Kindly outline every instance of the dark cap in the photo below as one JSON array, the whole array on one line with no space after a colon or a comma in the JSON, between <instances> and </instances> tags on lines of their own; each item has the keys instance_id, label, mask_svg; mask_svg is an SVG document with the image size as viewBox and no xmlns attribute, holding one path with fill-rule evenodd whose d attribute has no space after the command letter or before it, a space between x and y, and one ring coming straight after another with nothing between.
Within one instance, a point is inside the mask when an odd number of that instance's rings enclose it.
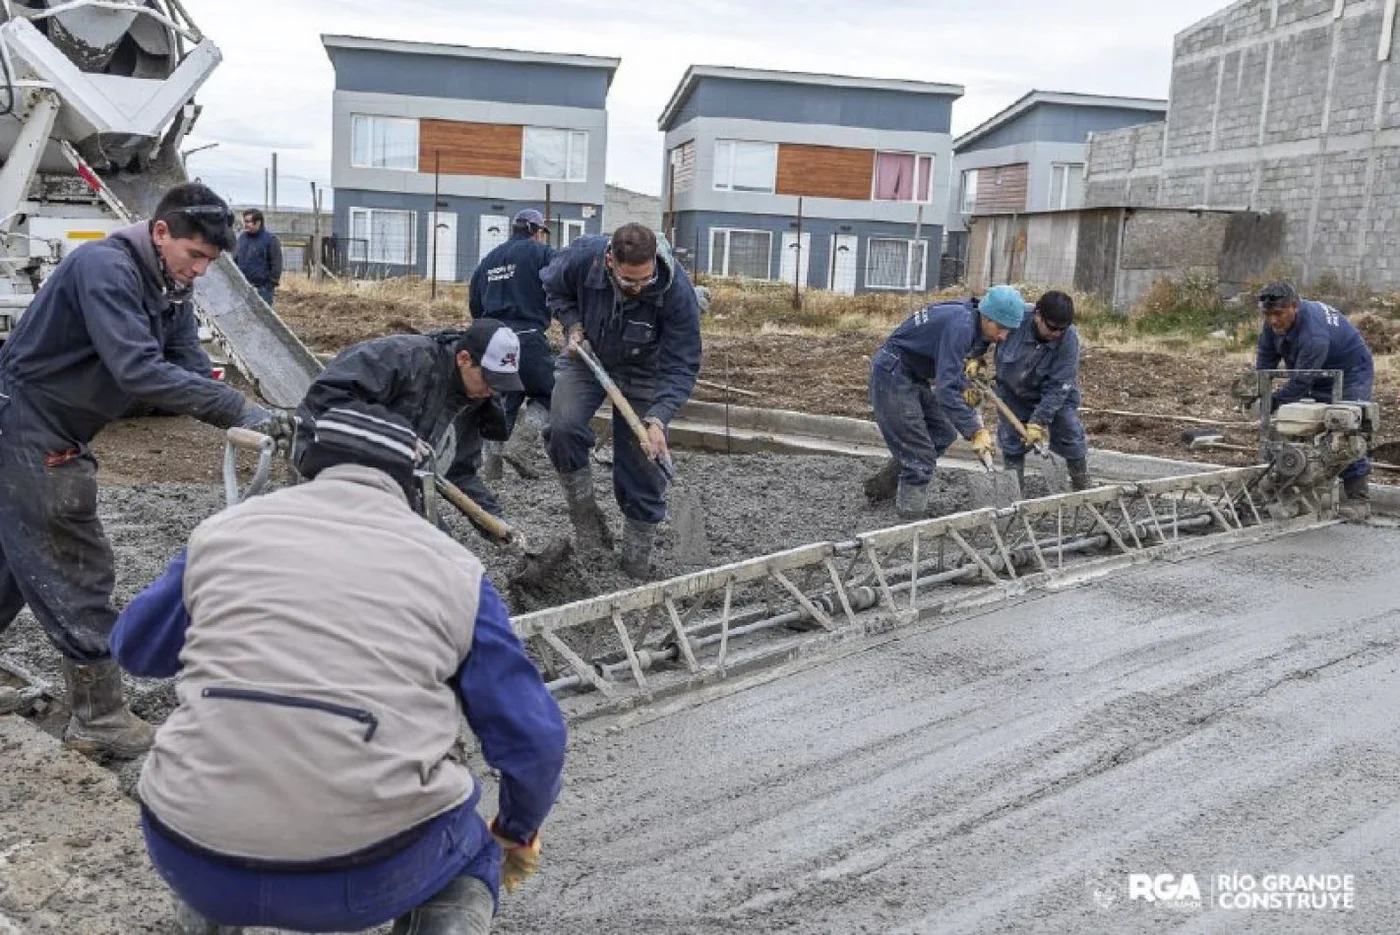
<instances>
[{"instance_id":1,"label":"dark cap","mask_svg":"<svg viewBox=\"0 0 1400 935\"><path fill-rule=\"evenodd\" d=\"M535 209L523 209L515 214L512 223L514 227L536 229L544 229L547 225L541 212Z\"/></svg>"},{"instance_id":2,"label":"dark cap","mask_svg":"<svg viewBox=\"0 0 1400 935\"><path fill-rule=\"evenodd\" d=\"M524 393L524 387L519 375L520 343L517 334L498 319L483 318L473 322L466 332L464 347L470 354L474 363L481 367L487 384L497 393Z\"/></svg>"},{"instance_id":3,"label":"dark cap","mask_svg":"<svg viewBox=\"0 0 1400 935\"><path fill-rule=\"evenodd\" d=\"M312 429L312 438L298 467L303 476L313 478L327 468L341 464L357 464L382 470L395 480L408 494L414 487L414 471L419 461L419 439L406 420L381 405L350 401L325 411L317 418Z\"/></svg>"},{"instance_id":4,"label":"dark cap","mask_svg":"<svg viewBox=\"0 0 1400 935\"><path fill-rule=\"evenodd\" d=\"M1299 301L1299 296L1293 287L1287 282L1278 281L1266 285L1259 293L1257 298L1260 309L1265 310L1287 306L1295 304Z\"/></svg>"}]
</instances>

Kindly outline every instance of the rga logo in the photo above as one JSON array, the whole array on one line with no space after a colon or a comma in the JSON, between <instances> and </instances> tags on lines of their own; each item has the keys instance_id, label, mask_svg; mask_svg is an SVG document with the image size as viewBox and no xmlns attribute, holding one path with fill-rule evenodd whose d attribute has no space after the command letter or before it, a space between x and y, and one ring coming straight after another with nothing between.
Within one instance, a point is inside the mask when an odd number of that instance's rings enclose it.
<instances>
[{"instance_id":1,"label":"rga logo","mask_svg":"<svg viewBox=\"0 0 1400 935\"><path fill-rule=\"evenodd\" d=\"M1201 904L1201 893L1194 874L1188 873L1179 876L1172 874L1152 874L1130 873L1128 883L1129 902L1141 900L1153 904L1159 903L1175 908L1199 908Z\"/></svg>"}]
</instances>

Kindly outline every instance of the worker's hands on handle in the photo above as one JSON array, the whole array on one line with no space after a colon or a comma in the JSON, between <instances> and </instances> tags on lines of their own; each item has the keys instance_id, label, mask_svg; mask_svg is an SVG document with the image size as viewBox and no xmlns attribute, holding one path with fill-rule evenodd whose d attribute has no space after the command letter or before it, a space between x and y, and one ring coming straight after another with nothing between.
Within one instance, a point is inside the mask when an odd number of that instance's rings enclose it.
<instances>
[{"instance_id":1,"label":"worker's hands on handle","mask_svg":"<svg viewBox=\"0 0 1400 935\"><path fill-rule=\"evenodd\" d=\"M970 385L962 390L962 399L971 407L976 408L981 405L983 398L982 391L975 385Z\"/></svg>"},{"instance_id":2,"label":"worker's hands on handle","mask_svg":"<svg viewBox=\"0 0 1400 935\"><path fill-rule=\"evenodd\" d=\"M995 447L993 437L988 429L984 427L978 429L969 440L970 445L981 461L985 464L989 463L994 455Z\"/></svg>"},{"instance_id":3,"label":"worker's hands on handle","mask_svg":"<svg viewBox=\"0 0 1400 935\"><path fill-rule=\"evenodd\" d=\"M576 356L576 348L580 347L591 350L589 343L586 339L582 325L576 324L569 329L566 336L566 343L565 352L570 356Z\"/></svg>"},{"instance_id":4,"label":"worker's hands on handle","mask_svg":"<svg viewBox=\"0 0 1400 935\"><path fill-rule=\"evenodd\" d=\"M271 437L281 443L289 443L295 434L297 423L293 414L284 410L268 410L254 403L249 403L235 426L246 429Z\"/></svg>"},{"instance_id":5,"label":"worker's hands on handle","mask_svg":"<svg viewBox=\"0 0 1400 935\"><path fill-rule=\"evenodd\" d=\"M503 861L501 871L501 884L507 893L513 893L524 881L537 872L540 860L540 836L537 831L528 843L515 842L504 836L498 829L497 822L494 818L489 828L493 836L503 851Z\"/></svg>"},{"instance_id":6,"label":"worker's hands on handle","mask_svg":"<svg viewBox=\"0 0 1400 935\"><path fill-rule=\"evenodd\" d=\"M965 377L969 380L978 380L982 379L987 367L985 360L980 357L973 357L965 360L963 371Z\"/></svg>"},{"instance_id":7,"label":"worker's hands on handle","mask_svg":"<svg viewBox=\"0 0 1400 935\"><path fill-rule=\"evenodd\" d=\"M1048 440L1047 432L1045 427L1039 424L1031 422L1025 425L1024 441L1027 446L1038 451L1042 450Z\"/></svg>"},{"instance_id":8,"label":"worker's hands on handle","mask_svg":"<svg viewBox=\"0 0 1400 935\"><path fill-rule=\"evenodd\" d=\"M650 417L643 421L646 428L647 442L645 453L649 459L659 461L670 457L664 426L658 418Z\"/></svg>"}]
</instances>

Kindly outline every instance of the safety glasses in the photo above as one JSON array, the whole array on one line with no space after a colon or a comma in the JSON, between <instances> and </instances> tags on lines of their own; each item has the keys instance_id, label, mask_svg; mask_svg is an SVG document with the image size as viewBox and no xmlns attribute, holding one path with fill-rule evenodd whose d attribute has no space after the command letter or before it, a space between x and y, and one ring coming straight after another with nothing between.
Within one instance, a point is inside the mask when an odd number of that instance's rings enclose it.
<instances>
[{"instance_id":1,"label":"safety glasses","mask_svg":"<svg viewBox=\"0 0 1400 935\"><path fill-rule=\"evenodd\" d=\"M226 226L231 227L235 225L236 218L232 209L225 205L195 205L176 209L182 213L193 216L210 216L220 218Z\"/></svg>"}]
</instances>

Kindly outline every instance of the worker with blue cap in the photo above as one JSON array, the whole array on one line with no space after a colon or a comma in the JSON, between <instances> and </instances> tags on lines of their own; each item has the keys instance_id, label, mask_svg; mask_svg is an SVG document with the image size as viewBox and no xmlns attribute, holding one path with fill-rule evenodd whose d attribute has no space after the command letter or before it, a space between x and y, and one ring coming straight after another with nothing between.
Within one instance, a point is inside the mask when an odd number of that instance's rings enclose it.
<instances>
[{"instance_id":1,"label":"worker with blue cap","mask_svg":"<svg viewBox=\"0 0 1400 935\"><path fill-rule=\"evenodd\" d=\"M901 519L919 519L925 515L937 460L961 433L979 456L993 454L996 445L975 407L964 396L971 385L964 373L964 360L982 355L988 346L999 343L1022 324L1026 305L1019 292L1011 286L997 285L982 298L932 304L918 310L892 332L873 357L868 390L877 425L899 468L895 506Z\"/></svg>"}]
</instances>

